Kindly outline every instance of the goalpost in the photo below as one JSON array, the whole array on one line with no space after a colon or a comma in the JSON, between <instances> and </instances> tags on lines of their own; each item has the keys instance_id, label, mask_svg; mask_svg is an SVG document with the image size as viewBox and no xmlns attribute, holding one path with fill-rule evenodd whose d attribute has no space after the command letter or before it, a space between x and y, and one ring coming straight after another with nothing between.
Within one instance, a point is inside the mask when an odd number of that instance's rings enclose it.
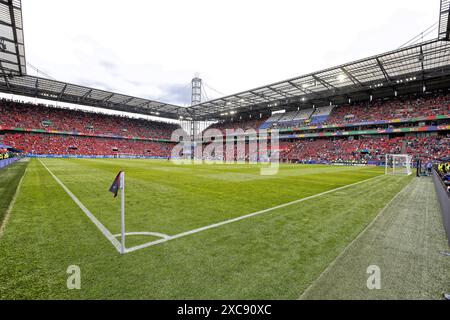
<instances>
[{"instance_id":1,"label":"goalpost","mask_svg":"<svg viewBox=\"0 0 450 320\"><path fill-rule=\"evenodd\" d=\"M411 161L412 157L410 155L404 154L386 154L385 167L385 174L386 174L408 175L412 174L411 165Z\"/></svg>"},{"instance_id":2,"label":"goalpost","mask_svg":"<svg viewBox=\"0 0 450 320\"><path fill-rule=\"evenodd\" d=\"M137 158L138 156L132 153L116 153L114 156L114 158L129 159Z\"/></svg>"}]
</instances>

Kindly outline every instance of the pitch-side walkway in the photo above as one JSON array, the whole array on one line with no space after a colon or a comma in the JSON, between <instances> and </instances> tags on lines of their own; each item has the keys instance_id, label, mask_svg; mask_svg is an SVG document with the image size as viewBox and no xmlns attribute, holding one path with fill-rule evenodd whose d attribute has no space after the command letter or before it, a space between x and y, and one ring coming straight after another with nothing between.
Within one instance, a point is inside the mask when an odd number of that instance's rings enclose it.
<instances>
[{"instance_id":1,"label":"pitch-side walkway","mask_svg":"<svg viewBox=\"0 0 450 320\"><path fill-rule=\"evenodd\" d=\"M302 295L300 299L441 299L443 292L450 292L450 256L446 255L450 251L448 247L433 183L431 178L415 178L405 189L401 191L376 219L322 274ZM368 281L370 287L376 287L379 283L380 289L368 289Z\"/></svg>"}]
</instances>

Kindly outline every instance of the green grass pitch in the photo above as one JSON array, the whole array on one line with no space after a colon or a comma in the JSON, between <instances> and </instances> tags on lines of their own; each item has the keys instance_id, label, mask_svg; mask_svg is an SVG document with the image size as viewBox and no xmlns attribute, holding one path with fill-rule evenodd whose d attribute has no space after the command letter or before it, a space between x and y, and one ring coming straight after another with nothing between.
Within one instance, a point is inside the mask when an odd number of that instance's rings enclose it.
<instances>
[{"instance_id":1,"label":"green grass pitch","mask_svg":"<svg viewBox=\"0 0 450 320\"><path fill-rule=\"evenodd\" d=\"M367 226L387 203L411 181L411 177L384 176L381 168L308 165L281 165L279 173L273 176L260 176L259 165L176 165L166 161L109 159L42 159L44 163L112 234L120 233L119 199L114 199L108 189L119 169L126 171L126 232L155 232L172 235L199 228L363 181L359 184L252 217L126 254L122 256L86 216L38 160L34 159L29 162L13 208L4 231L0 238L0 299L84 299L118 298L131 299L297 299L358 234ZM81 290L68 290L66 286L68 265L78 265L81 269ZM128 236L127 246L134 246L158 239L150 236Z\"/></svg>"}]
</instances>

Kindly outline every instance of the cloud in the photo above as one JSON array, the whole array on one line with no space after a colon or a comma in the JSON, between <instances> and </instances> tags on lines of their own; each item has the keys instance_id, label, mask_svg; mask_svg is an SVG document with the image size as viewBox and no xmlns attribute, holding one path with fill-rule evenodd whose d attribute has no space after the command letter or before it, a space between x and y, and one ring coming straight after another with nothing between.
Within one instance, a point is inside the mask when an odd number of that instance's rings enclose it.
<instances>
[{"instance_id":1,"label":"cloud","mask_svg":"<svg viewBox=\"0 0 450 320\"><path fill-rule=\"evenodd\" d=\"M27 61L59 80L115 90L132 96L149 97L176 104L186 105L190 104L190 94L186 84L192 79L195 72L199 72L205 83L221 92L235 93L336 65L394 49L438 20L439 1L407 0L391 0L365 1L357 0L337 1L333 0L313 1L281 0L276 2L269 0L218 0L214 1L194 0L159 0L149 1L129 0L126 7L121 1L111 0L106 7L103 0L60 1L56 0L22 0ZM209 99L217 93L207 89Z\"/></svg>"},{"instance_id":2,"label":"cloud","mask_svg":"<svg viewBox=\"0 0 450 320\"><path fill-rule=\"evenodd\" d=\"M184 106L190 105L191 101L191 96L190 98L191 93L190 88L187 84L167 84L159 87L161 94L159 97L154 97L151 99L155 100L164 101L179 105Z\"/></svg>"},{"instance_id":3,"label":"cloud","mask_svg":"<svg viewBox=\"0 0 450 320\"><path fill-rule=\"evenodd\" d=\"M75 83L82 86L91 87L97 89L114 92L117 92L117 88L116 88L108 83L96 80L81 78Z\"/></svg>"},{"instance_id":4,"label":"cloud","mask_svg":"<svg viewBox=\"0 0 450 320\"><path fill-rule=\"evenodd\" d=\"M105 60L99 60L98 63L101 67L105 68L105 69L110 71L119 70L119 65L111 61Z\"/></svg>"}]
</instances>

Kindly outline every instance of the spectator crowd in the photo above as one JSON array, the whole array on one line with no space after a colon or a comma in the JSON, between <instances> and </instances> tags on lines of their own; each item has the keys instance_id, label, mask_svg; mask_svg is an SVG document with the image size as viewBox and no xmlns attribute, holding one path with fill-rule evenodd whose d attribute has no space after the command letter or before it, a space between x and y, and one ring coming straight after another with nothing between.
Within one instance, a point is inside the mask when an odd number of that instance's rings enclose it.
<instances>
[{"instance_id":1,"label":"spectator crowd","mask_svg":"<svg viewBox=\"0 0 450 320\"><path fill-rule=\"evenodd\" d=\"M418 157L425 161L435 159L439 159L448 155L450 148L450 137L448 136L433 136L419 137L415 136L390 138L376 136L357 139L340 138L335 140L322 138L314 139L299 140L289 149L283 152L281 157L284 161L295 162L347 162L368 163L369 161L378 162L383 162L385 154L408 154L414 157Z\"/></svg>"},{"instance_id":2,"label":"spectator crowd","mask_svg":"<svg viewBox=\"0 0 450 320\"><path fill-rule=\"evenodd\" d=\"M406 99L400 98L387 101L376 101L371 103L351 105L346 105L335 108L324 124L328 125L343 124L348 124L364 122L370 122L383 120L404 119L427 116L442 115L450 115L450 95L438 95L433 97L410 99Z\"/></svg>"},{"instance_id":3,"label":"spectator crowd","mask_svg":"<svg viewBox=\"0 0 450 320\"><path fill-rule=\"evenodd\" d=\"M76 110L51 107L26 103L20 103L8 100L0 100L0 126L30 129L39 129L81 133L92 135L100 134L102 135L129 136L156 139L170 139L172 132L179 127L178 125L135 118Z\"/></svg>"},{"instance_id":4,"label":"spectator crowd","mask_svg":"<svg viewBox=\"0 0 450 320\"><path fill-rule=\"evenodd\" d=\"M0 135L0 142L30 154L71 155L107 155L130 154L141 156L169 157L174 143L145 140L169 140L173 131L179 128L179 125L136 118L52 107L0 99L0 129L4 128L3 136ZM385 135L290 140L280 142L280 154L283 161L295 162L322 161L332 162L345 161L366 163L372 161L382 161L385 154L405 153L428 160L448 156L450 146L448 134L434 135L421 133L390 138ZM363 122L450 114L450 95L435 95L424 98L404 99L399 97L393 100L356 105L346 105L333 108L325 124L347 124ZM223 133L227 129L259 129L268 118L261 117L257 119L226 121L214 124L208 128L220 129ZM49 133L28 133L11 131L10 128L22 128L28 130L45 130ZM66 134L56 134L50 131L58 131ZM98 135L116 136L106 138ZM248 151L245 156L249 160ZM214 155L219 159L222 155Z\"/></svg>"},{"instance_id":5,"label":"spectator crowd","mask_svg":"<svg viewBox=\"0 0 450 320\"><path fill-rule=\"evenodd\" d=\"M2 141L7 144L28 154L41 155L85 155L89 156L100 155L111 156L125 154L138 156L157 157L169 157L173 146L171 143L125 139L101 138L52 134L6 133Z\"/></svg>"}]
</instances>

